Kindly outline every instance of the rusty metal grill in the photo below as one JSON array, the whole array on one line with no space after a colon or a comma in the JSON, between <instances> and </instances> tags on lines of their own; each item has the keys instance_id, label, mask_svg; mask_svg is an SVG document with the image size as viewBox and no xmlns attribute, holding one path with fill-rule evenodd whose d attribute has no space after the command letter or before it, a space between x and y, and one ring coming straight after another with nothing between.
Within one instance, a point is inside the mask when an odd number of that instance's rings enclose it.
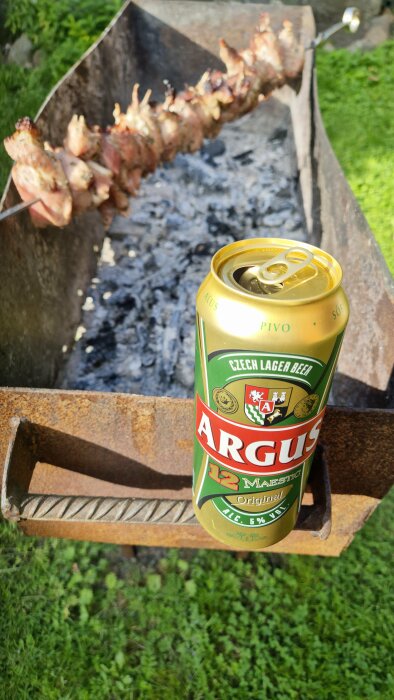
<instances>
[{"instance_id":1,"label":"rusty metal grill","mask_svg":"<svg viewBox=\"0 0 394 700\"><path fill-rule=\"evenodd\" d=\"M12 436L4 470L2 501L2 509L7 518L17 522L25 520L36 521L87 523L108 523L144 525L193 525L198 528L191 499L145 498L98 496L61 495L29 492L38 463L52 463L55 469L60 465L79 463L78 469L86 468L90 456L79 440L56 432L55 437L52 430L25 420L14 419ZM331 514L330 488L326 461L321 447L317 452L309 480L312 504L302 505L296 528L310 531L325 540L330 532ZM115 471L120 455L115 454L111 457ZM94 455L100 460L100 448L92 446Z\"/></svg>"}]
</instances>

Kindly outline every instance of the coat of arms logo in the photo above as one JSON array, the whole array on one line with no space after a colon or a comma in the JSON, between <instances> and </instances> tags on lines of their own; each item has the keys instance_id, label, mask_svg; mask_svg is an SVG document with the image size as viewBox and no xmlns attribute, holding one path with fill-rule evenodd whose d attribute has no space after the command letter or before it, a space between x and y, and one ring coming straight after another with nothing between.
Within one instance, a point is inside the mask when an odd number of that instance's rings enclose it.
<instances>
[{"instance_id":1,"label":"coat of arms logo","mask_svg":"<svg viewBox=\"0 0 394 700\"><path fill-rule=\"evenodd\" d=\"M250 385L245 385L245 397L244 408L246 416L254 423L259 425L270 426L282 420L286 416L292 391L292 388L287 387L276 387L272 389Z\"/></svg>"}]
</instances>

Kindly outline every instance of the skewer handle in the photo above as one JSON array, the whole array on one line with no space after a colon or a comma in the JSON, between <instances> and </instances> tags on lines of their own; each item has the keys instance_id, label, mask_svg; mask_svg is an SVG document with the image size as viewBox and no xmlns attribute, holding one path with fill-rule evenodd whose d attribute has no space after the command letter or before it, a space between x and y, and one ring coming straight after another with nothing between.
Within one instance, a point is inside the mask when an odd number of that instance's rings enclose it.
<instances>
[{"instance_id":1,"label":"skewer handle","mask_svg":"<svg viewBox=\"0 0 394 700\"><path fill-rule=\"evenodd\" d=\"M332 26L324 31L319 33L312 43L310 48L315 48L324 42L334 34L343 28L347 28L351 33L355 33L359 28L361 21L361 11L356 7L347 7L344 12L341 21Z\"/></svg>"}]
</instances>

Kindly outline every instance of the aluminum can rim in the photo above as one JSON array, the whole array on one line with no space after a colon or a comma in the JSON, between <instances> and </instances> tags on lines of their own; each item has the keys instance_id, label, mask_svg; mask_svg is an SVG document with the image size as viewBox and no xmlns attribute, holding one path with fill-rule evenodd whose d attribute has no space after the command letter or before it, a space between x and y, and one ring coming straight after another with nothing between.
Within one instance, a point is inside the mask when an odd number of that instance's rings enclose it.
<instances>
[{"instance_id":1,"label":"aluminum can rim","mask_svg":"<svg viewBox=\"0 0 394 700\"><path fill-rule=\"evenodd\" d=\"M329 296L335 293L341 285L343 275L341 266L333 256L320 248L311 244L289 239L281 238L256 237L242 240L230 243L225 246L220 248L214 255L211 261L211 273L215 279L226 291L226 294L230 292L239 297L254 301L261 304L269 304L283 306L295 306L313 303ZM265 295L260 297L256 295L251 296L246 290L230 286L222 279L218 273L219 266L229 257L229 253L233 254L237 252L241 252L246 250L252 246L258 246L260 243L262 248L274 246L285 248L297 247L303 248L320 257L320 263L322 254L327 259L327 271L331 274L333 282L332 288L324 292L306 298L288 299L275 299L275 295ZM328 265L332 268L328 271Z\"/></svg>"}]
</instances>

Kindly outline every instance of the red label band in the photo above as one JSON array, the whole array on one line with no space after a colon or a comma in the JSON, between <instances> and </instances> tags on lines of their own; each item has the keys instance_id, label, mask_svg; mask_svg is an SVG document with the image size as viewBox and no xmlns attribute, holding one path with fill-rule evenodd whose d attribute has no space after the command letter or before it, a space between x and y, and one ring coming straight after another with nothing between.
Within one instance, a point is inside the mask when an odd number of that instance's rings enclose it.
<instances>
[{"instance_id":1,"label":"red label band","mask_svg":"<svg viewBox=\"0 0 394 700\"><path fill-rule=\"evenodd\" d=\"M202 447L215 461L236 471L256 475L283 472L293 468L312 456L318 437L325 408L317 415L311 419L295 425L280 427L255 427L232 421L219 415L208 407L197 394L196 399L196 437Z\"/></svg>"}]
</instances>

